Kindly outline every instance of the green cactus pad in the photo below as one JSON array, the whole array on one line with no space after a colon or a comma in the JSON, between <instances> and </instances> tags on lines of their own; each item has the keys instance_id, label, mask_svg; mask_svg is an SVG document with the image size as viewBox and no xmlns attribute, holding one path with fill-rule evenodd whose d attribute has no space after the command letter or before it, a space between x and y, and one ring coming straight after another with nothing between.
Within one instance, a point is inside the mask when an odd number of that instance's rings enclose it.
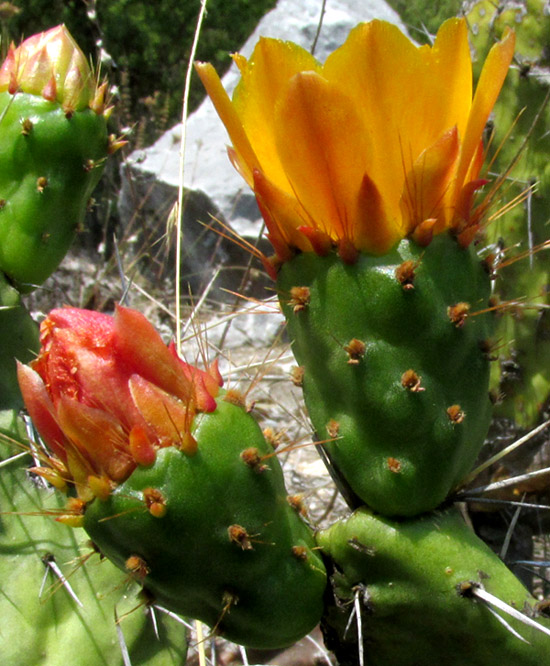
<instances>
[{"instance_id":1,"label":"green cactus pad","mask_svg":"<svg viewBox=\"0 0 550 666\"><path fill-rule=\"evenodd\" d=\"M24 363L31 361L39 349L38 327L22 304L19 294L16 289L9 285L3 275L0 274L0 345L0 410L20 409L23 403L19 388L16 371L16 359Z\"/></svg>"},{"instance_id":2,"label":"green cactus pad","mask_svg":"<svg viewBox=\"0 0 550 666\"><path fill-rule=\"evenodd\" d=\"M300 254L282 265L278 279L279 298L286 318L294 355L303 370L303 389L308 412L320 440L330 440L324 448L360 500L385 515L414 515L437 507L470 469L484 441L492 410L488 393L489 363L487 356L492 318L490 314L475 314L488 307L490 279L472 249L462 249L451 235L441 234L425 249L406 239L394 251L380 258L361 254L355 264L347 265L334 254L322 257L311 253Z\"/></svg>"},{"instance_id":3,"label":"green cactus pad","mask_svg":"<svg viewBox=\"0 0 550 666\"><path fill-rule=\"evenodd\" d=\"M76 230L83 220L90 194L100 178L109 145L105 117L89 109L74 112L68 117L59 104L30 94L2 92L0 96L0 268L21 291L30 291L34 285L41 284L53 271L66 253Z\"/></svg>"},{"instance_id":4,"label":"green cactus pad","mask_svg":"<svg viewBox=\"0 0 550 666\"><path fill-rule=\"evenodd\" d=\"M80 559L92 551L83 531L75 531L53 519L56 513L62 511L62 496L32 480L24 468L33 460L28 455L0 469L0 503L2 514L0 524L0 641L2 647L2 663L12 666L66 666L71 663L80 666L121 666L125 663L118 640L115 619L115 608L133 666L180 666L185 663L186 647L185 629L181 624L161 613L157 613L159 639L156 638L151 618L144 611L135 595L137 586L109 562L95 554L79 568ZM51 571L46 575L46 558L51 558L67 578L83 607L74 601ZM20 451L0 441L0 460L6 460ZM40 597L41 585L45 579L45 584Z\"/></svg>"},{"instance_id":5,"label":"green cactus pad","mask_svg":"<svg viewBox=\"0 0 550 666\"><path fill-rule=\"evenodd\" d=\"M398 522L372 515L367 509L360 509L349 518L318 534L318 543L336 565L332 581L336 599L326 616L327 635L336 638L340 666L357 666L357 622L352 620L349 631L345 631L357 594L360 602L365 661L368 665L431 666L540 666L549 662L550 636L507 616L502 610L497 611L525 641L517 637L494 616L484 603L472 594L472 588L482 588L507 604L527 614L548 629L550 621L537 616L534 599L497 556L467 527L458 510L453 508L416 519Z\"/></svg>"},{"instance_id":6,"label":"green cactus pad","mask_svg":"<svg viewBox=\"0 0 550 666\"><path fill-rule=\"evenodd\" d=\"M228 639L251 647L274 648L291 644L309 632L320 620L326 576L311 533L286 496L281 468L255 421L241 406L219 399L217 410L196 417L193 434L198 444L197 454L190 456L173 447L159 450L155 463L149 467L140 467L105 500L96 499L85 508L84 527L103 554L121 568L132 571L153 599L166 608L202 620ZM147 496L163 507L160 514L147 509Z\"/></svg>"}]
</instances>

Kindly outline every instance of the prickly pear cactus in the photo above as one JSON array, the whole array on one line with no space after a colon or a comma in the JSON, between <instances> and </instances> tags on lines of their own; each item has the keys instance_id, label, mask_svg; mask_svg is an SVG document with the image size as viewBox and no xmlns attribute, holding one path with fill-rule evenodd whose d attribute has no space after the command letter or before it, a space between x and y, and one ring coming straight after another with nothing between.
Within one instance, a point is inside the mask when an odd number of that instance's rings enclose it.
<instances>
[{"instance_id":1,"label":"prickly pear cactus","mask_svg":"<svg viewBox=\"0 0 550 666\"><path fill-rule=\"evenodd\" d=\"M488 354L492 330L492 315L483 312L488 305L490 278L473 250L461 248L454 238L446 234L436 237L426 249L409 240L403 240L396 250L382 257L363 255L352 265L345 265L335 253L324 257L304 253L283 264L277 282L280 302L286 317L294 355L303 371L303 388L308 412L320 440L328 440L324 449L357 495L367 504L385 515L413 515L436 507L470 469L482 445L492 413L488 392L489 368Z\"/></svg>"},{"instance_id":2,"label":"prickly pear cactus","mask_svg":"<svg viewBox=\"0 0 550 666\"><path fill-rule=\"evenodd\" d=\"M545 0L530 0L526 2L501 2L498 7L489 1L467 3L467 14L478 70L494 40L499 39L507 25L516 31L516 67L511 71L495 109L493 118L494 134L491 149L493 153L499 150L491 171L501 175L517 157L517 161L510 175L511 184L504 189L507 201L531 188L523 197L524 201L492 222L487 228L488 240L501 254L502 265L494 291L503 303L512 302L506 316L501 316L496 337L501 341L499 350L500 368L495 367L494 382L502 400L495 413L511 418L522 427L533 426L540 418L540 412L550 398L550 321L548 312L550 287L550 264L547 250L532 252L547 240L550 198L549 134L550 106L543 107L547 95L550 70L550 15ZM521 260L508 263L514 256L524 256ZM533 127L538 112L542 114Z\"/></svg>"},{"instance_id":3,"label":"prickly pear cactus","mask_svg":"<svg viewBox=\"0 0 550 666\"><path fill-rule=\"evenodd\" d=\"M106 120L109 112L105 103L106 84L99 86L84 56L63 25L44 33L31 37L16 49L12 46L0 71L0 269L20 291L29 291L48 277L64 256L78 227L82 223L90 195L101 175L106 157L117 145L108 139Z\"/></svg>"},{"instance_id":4,"label":"prickly pear cactus","mask_svg":"<svg viewBox=\"0 0 550 666\"><path fill-rule=\"evenodd\" d=\"M222 381L215 363L204 372L181 361L173 346L167 347L147 320L136 311L119 307L113 316L72 308L54 310L41 325L41 352L29 366L18 365L20 385L29 412L50 450L36 472L69 495L66 510L58 519L74 527L83 526L101 553L143 586L146 602L202 620L231 640L248 646L274 648L291 644L312 630L321 617L326 575L310 529L302 519L300 498L287 496L278 458L250 413L239 402L239 395L219 389Z\"/></svg>"},{"instance_id":5,"label":"prickly pear cactus","mask_svg":"<svg viewBox=\"0 0 550 666\"><path fill-rule=\"evenodd\" d=\"M251 647L272 648L290 645L313 629L321 615L325 573L310 532L298 514L300 509L286 494L279 464L257 425L241 406L224 401L222 396L214 412L198 417L193 433L198 445L197 453L190 457L174 447L163 449L152 466L139 468L105 500L97 498L86 507L83 526L102 552L121 569L131 572L156 602L184 615L200 619L231 640Z\"/></svg>"},{"instance_id":6,"label":"prickly pear cactus","mask_svg":"<svg viewBox=\"0 0 550 666\"><path fill-rule=\"evenodd\" d=\"M550 619L541 617L534 599L502 562L467 526L456 507L415 519L397 522L362 509L316 535L323 552L336 563L332 581L336 602L325 616L327 637L332 640L341 666L357 665L357 627L361 625L366 664L374 666L386 666L390 664L484 666L495 664L539 666L548 662ZM500 619L491 612L491 601L483 601L495 597L504 602L514 611L519 611L528 622L534 618L546 634L507 615L501 608L497 608ZM353 612L360 615L349 622Z\"/></svg>"},{"instance_id":7,"label":"prickly pear cactus","mask_svg":"<svg viewBox=\"0 0 550 666\"><path fill-rule=\"evenodd\" d=\"M121 666L125 663L117 635L116 618L120 618L120 626L132 664L181 666L186 661L185 627L157 611L158 639L151 618L138 603L135 596L137 586L109 562L95 553L85 536L54 520L55 515L63 511L61 498L29 476L25 468L32 459L28 456L3 467L0 474L0 504L2 512L0 535L0 638L4 663L16 666L60 666L76 663L82 666ZM3 462L21 450L0 441L0 456ZM78 601L74 599L51 568L52 563L65 576Z\"/></svg>"}]
</instances>

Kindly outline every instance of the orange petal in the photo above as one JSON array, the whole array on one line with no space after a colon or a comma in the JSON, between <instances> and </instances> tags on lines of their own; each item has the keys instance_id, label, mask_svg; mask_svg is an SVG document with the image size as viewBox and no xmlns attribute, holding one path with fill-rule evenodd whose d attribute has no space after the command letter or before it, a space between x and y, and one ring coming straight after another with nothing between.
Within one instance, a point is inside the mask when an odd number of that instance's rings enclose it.
<instances>
[{"instance_id":1,"label":"orange petal","mask_svg":"<svg viewBox=\"0 0 550 666\"><path fill-rule=\"evenodd\" d=\"M140 375L169 393L173 394L182 400L187 401L193 398L193 386L182 370L179 360L175 358L150 322L140 312L121 306L117 306L114 318L115 322L115 344L122 360L126 360L135 373Z\"/></svg>"},{"instance_id":2,"label":"orange petal","mask_svg":"<svg viewBox=\"0 0 550 666\"><path fill-rule=\"evenodd\" d=\"M139 465L148 466L152 465L155 461L156 457L156 449L150 440L144 428L140 426L134 426L129 433L129 449L132 456Z\"/></svg>"},{"instance_id":3,"label":"orange petal","mask_svg":"<svg viewBox=\"0 0 550 666\"><path fill-rule=\"evenodd\" d=\"M54 407L43 381L39 374L27 366L17 362L17 372L19 384L26 407L35 426L50 450L59 458L65 462L67 458L64 446L66 439L56 420Z\"/></svg>"},{"instance_id":4,"label":"orange petal","mask_svg":"<svg viewBox=\"0 0 550 666\"><path fill-rule=\"evenodd\" d=\"M255 153L251 146L239 117L228 96L214 67L208 63L196 62L195 68L217 112L225 126L238 157L241 168L248 184L252 187L252 170L259 167L259 163Z\"/></svg>"},{"instance_id":5,"label":"orange petal","mask_svg":"<svg viewBox=\"0 0 550 666\"><path fill-rule=\"evenodd\" d=\"M477 86L468 123L462 142L462 149L459 166L457 171L456 190L460 191L471 163L477 151L487 120L499 94L505 79L514 54L515 42L515 33L507 29L502 40L491 48L483 67Z\"/></svg>"},{"instance_id":6,"label":"orange petal","mask_svg":"<svg viewBox=\"0 0 550 666\"><path fill-rule=\"evenodd\" d=\"M194 411L192 406L188 406L136 374L130 381L130 390L136 406L141 413L146 423L154 432L158 438L161 447L174 446L182 449L188 455L195 453L196 447L189 447L191 440L186 436L190 431Z\"/></svg>"},{"instance_id":7,"label":"orange petal","mask_svg":"<svg viewBox=\"0 0 550 666\"><path fill-rule=\"evenodd\" d=\"M438 226L435 230L436 233L444 228L448 222L443 207L444 201L452 194L450 190L451 180L454 174L459 152L459 142L457 128L455 127L446 132L431 146L422 152L407 175L405 182L400 204L402 209L404 225L403 229L405 236L418 225L428 218L438 218Z\"/></svg>"},{"instance_id":8,"label":"orange petal","mask_svg":"<svg viewBox=\"0 0 550 666\"><path fill-rule=\"evenodd\" d=\"M135 464L127 449L127 438L117 420L101 410L89 407L62 395L58 407L58 414L60 426L70 441L85 457L90 462L91 473L104 474L115 481L120 481L126 478L134 468Z\"/></svg>"},{"instance_id":9,"label":"orange petal","mask_svg":"<svg viewBox=\"0 0 550 666\"><path fill-rule=\"evenodd\" d=\"M286 95L276 107L275 127L278 152L296 198L310 219L299 222L319 229L334 239L351 238L354 215L357 211L357 196L365 171L365 156L369 153L368 134L350 99L334 85L314 72L298 73L292 80Z\"/></svg>"},{"instance_id":10,"label":"orange petal","mask_svg":"<svg viewBox=\"0 0 550 666\"><path fill-rule=\"evenodd\" d=\"M254 175L254 188L259 206L265 221L273 247L282 260L288 260L291 255L290 248L297 248L304 251L313 251L309 241L297 230L305 224L313 224L305 212L299 205L295 198L281 190L268 180L261 171L255 170Z\"/></svg>"},{"instance_id":11,"label":"orange petal","mask_svg":"<svg viewBox=\"0 0 550 666\"><path fill-rule=\"evenodd\" d=\"M369 175L365 173L358 195L358 211L353 221L353 232L354 244L358 250L380 254L387 252L398 240L402 236L400 226L396 220L391 218L377 187Z\"/></svg>"}]
</instances>

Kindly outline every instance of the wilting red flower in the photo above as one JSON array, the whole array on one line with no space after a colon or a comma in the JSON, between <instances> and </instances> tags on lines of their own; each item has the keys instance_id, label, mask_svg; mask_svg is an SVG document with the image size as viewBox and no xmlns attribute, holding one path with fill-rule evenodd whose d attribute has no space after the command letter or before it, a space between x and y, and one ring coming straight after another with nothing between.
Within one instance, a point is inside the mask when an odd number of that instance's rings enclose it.
<instances>
[{"instance_id":1,"label":"wilting red flower","mask_svg":"<svg viewBox=\"0 0 550 666\"><path fill-rule=\"evenodd\" d=\"M104 113L106 83L99 84L85 56L64 25L59 25L47 31L31 36L16 48L13 42L9 48L7 56L0 70L0 92L8 91L12 94L23 92L43 97L49 101L58 101L67 113L82 110L89 107L98 113Z\"/></svg>"},{"instance_id":2,"label":"wilting red flower","mask_svg":"<svg viewBox=\"0 0 550 666\"><path fill-rule=\"evenodd\" d=\"M114 316L73 308L54 309L41 325L41 350L37 359L28 366L18 364L19 382L27 409L38 431L53 454L49 471L43 474L50 480L55 476L74 481L80 497L85 500L107 484L113 485L126 479L138 464L153 464L158 447L174 446L191 455L196 451L196 443L191 433L192 422L197 411L211 412L216 408L215 398L222 383L216 362L203 372L178 358L174 345L167 346L144 316L132 309L118 307Z\"/></svg>"}]
</instances>

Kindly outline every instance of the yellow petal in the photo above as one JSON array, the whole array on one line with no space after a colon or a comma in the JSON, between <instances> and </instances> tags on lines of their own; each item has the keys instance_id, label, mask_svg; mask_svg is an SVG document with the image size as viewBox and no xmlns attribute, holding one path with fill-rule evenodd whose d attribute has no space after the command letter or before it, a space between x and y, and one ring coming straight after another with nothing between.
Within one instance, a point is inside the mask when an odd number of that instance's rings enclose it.
<instances>
[{"instance_id":1,"label":"yellow petal","mask_svg":"<svg viewBox=\"0 0 550 666\"><path fill-rule=\"evenodd\" d=\"M442 25L432 49L428 46L417 47L395 26L378 20L363 24L352 30L345 44L328 58L323 70L323 76L351 95L371 136L371 149L366 169L378 188L387 206L391 204L390 217L399 217L398 205L406 175L422 152L439 138L443 132L456 125L460 133L465 129L471 100L471 66L465 21L453 19Z\"/></svg>"},{"instance_id":2,"label":"yellow petal","mask_svg":"<svg viewBox=\"0 0 550 666\"><path fill-rule=\"evenodd\" d=\"M294 76L283 100L276 107L275 125L277 148L283 165L297 200L306 212L310 220L304 223L326 233L334 239L351 238L353 219L357 212L357 198L365 171L365 160L369 150L366 130L350 99L337 88L316 73L306 72Z\"/></svg>"},{"instance_id":3,"label":"yellow petal","mask_svg":"<svg viewBox=\"0 0 550 666\"><path fill-rule=\"evenodd\" d=\"M444 229L448 221L443 209L445 201L451 194L451 180L454 174L460 147L457 128L455 127L445 133L431 146L422 152L409 172L406 177L401 200L401 205L403 216L403 232L405 236L426 219L437 218L438 222L435 228L435 233Z\"/></svg>"},{"instance_id":4,"label":"yellow petal","mask_svg":"<svg viewBox=\"0 0 550 666\"><path fill-rule=\"evenodd\" d=\"M233 95L233 104L250 142L253 146L262 171L272 184L287 192L291 191L283 168L278 157L274 132L274 111L278 100L283 96L290 81L295 74L304 71L320 71L320 66L311 54L296 44L275 39L261 38L256 46L250 59L245 67L242 56L236 58L242 77Z\"/></svg>"},{"instance_id":5,"label":"yellow petal","mask_svg":"<svg viewBox=\"0 0 550 666\"><path fill-rule=\"evenodd\" d=\"M506 31L501 41L492 47L484 64L477 86L467 127L463 138L461 156L457 172L456 191L460 191L463 185L472 160L478 149L482 134L490 113L495 103L505 79L514 54L515 42L515 33Z\"/></svg>"},{"instance_id":6,"label":"yellow petal","mask_svg":"<svg viewBox=\"0 0 550 666\"><path fill-rule=\"evenodd\" d=\"M423 123L427 131L425 136L436 139L446 130L456 126L459 137L464 137L472 102L472 69L466 19L453 18L444 22L439 29L432 49L430 53L431 71L426 85L432 89L424 100ZM432 141L427 140L425 146L431 145Z\"/></svg>"},{"instance_id":7,"label":"yellow petal","mask_svg":"<svg viewBox=\"0 0 550 666\"><path fill-rule=\"evenodd\" d=\"M259 167L258 159L247 137L241 122L213 66L208 63L196 62L195 68L206 90L212 101L217 112L225 126L237 155L239 159L239 165L247 182L252 187L252 170Z\"/></svg>"}]
</instances>

